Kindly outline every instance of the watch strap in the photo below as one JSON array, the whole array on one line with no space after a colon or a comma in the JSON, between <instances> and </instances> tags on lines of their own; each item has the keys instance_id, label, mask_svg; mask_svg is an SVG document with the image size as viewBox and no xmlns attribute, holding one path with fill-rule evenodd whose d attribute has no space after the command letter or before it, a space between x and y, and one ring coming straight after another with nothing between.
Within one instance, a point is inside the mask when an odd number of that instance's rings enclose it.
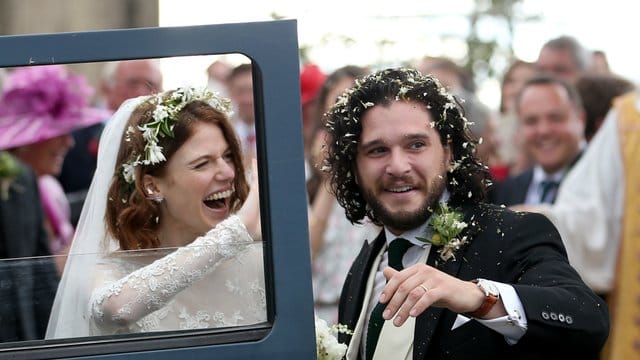
<instances>
[{"instance_id":1,"label":"watch strap","mask_svg":"<svg viewBox=\"0 0 640 360\"><path fill-rule=\"evenodd\" d=\"M480 318L486 315L492 308L497 302L499 298L499 296L490 293L483 288L478 285L481 289L485 294L484 300L480 307L472 312L467 313L468 316L476 318ZM478 280L472 280L473 283L478 284Z\"/></svg>"}]
</instances>

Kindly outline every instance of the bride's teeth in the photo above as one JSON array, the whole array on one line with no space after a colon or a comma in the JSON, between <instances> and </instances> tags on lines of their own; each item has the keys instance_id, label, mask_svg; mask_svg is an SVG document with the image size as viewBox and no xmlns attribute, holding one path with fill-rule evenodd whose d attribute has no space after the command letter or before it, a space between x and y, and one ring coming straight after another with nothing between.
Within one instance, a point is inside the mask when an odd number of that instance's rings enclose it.
<instances>
[{"instance_id":1,"label":"bride's teeth","mask_svg":"<svg viewBox=\"0 0 640 360\"><path fill-rule=\"evenodd\" d=\"M233 190L230 189L219 193L213 194L204 199L207 201L212 200L217 200L228 197L233 193Z\"/></svg>"}]
</instances>

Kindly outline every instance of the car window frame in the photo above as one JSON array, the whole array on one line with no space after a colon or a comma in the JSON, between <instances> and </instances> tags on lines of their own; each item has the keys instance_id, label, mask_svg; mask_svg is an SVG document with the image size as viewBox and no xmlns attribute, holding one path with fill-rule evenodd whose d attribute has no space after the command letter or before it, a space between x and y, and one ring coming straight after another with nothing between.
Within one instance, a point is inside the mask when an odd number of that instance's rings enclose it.
<instances>
[{"instance_id":1,"label":"car window frame","mask_svg":"<svg viewBox=\"0 0 640 360\"><path fill-rule=\"evenodd\" d=\"M173 27L144 28L29 35L0 36L0 67L31 66L201 55L243 54L252 60L262 227L264 244L265 278L267 301L267 322L259 325L217 329L138 334L123 338L98 337L15 342L15 347L0 348L0 355L15 358L56 358L67 357L135 359L141 358L172 359L187 353L190 358L218 358L233 359L256 358L315 358L315 341L309 245L308 241L306 195L304 183L304 158L302 140L297 25L294 19L261 22Z\"/></svg>"}]
</instances>

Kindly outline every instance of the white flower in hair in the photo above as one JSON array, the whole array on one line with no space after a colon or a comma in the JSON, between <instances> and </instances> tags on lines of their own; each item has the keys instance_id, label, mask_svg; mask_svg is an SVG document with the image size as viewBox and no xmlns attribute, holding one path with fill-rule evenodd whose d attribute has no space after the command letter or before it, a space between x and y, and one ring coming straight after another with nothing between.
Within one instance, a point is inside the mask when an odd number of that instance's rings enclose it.
<instances>
[{"instance_id":1,"label":"white flower in hair","mask_svg":"<svg viewBox=\"0 0 640 360\"><path fill-rule=\"evenodd\" d=\"M149 128L146 124L137 128L142 132L142 135L144 139L147 143L156 142L157 142L158 139L157 139L155 131L157 129Z\"/></svg>"},{"instance_id":2,"label":"white flower in hair","mask_svg":"<svg viewBox=\"0 0 640 360\"><path fill-rule=\"evenodd\" d=\"M133 165L131 164L123 164L123 176L126 182L129 183L133 183L135 180L135 169Z\"/></svg>"},{"instance_id":3,"label":"white flower in hair","mask_svg":"<svg viewBox=\"0 0 640 360\"><path fill-rule=\"evenodd\" d=\"M149 162L144 164L156 164L165 161L166 159L163 153L162 152L162 147L158 146L157 143L153 142L148 144L148 149L147 147L148 154L147 158Z\"/></svg>"},{"instance_id":4,"label":"white flower in hair","mask_svg":"<svg viewBox=\"0 0 640 360\"><path fill-rule=\"evenodd\" d=\"M167 111L167 107L160 105L158 105L154 111L153 114L153 118L157 120L155 121L162 121L169 116L169 112Z\"/></svg>"},{"instance_id":5,"label":"white flower in hair","mask_svg":"<svg viewBox=\"0 0 640 360\"><path fill-rule=\"evenodd\" d=\"M124 180L128 183L134 183L134 168L139 165L154 165L167 160L162 151L162 147L158 143L160 138L167 136L171 137L175 136L173 132L178 113L190 103L194 101L202 101L226 116L230 117L232 113L230 100L219 96L213 93L206 88L199 89L191 87L184 87L176 90L166 97L162 93L148 99L150 103L155 104L151 121L138 125L137 130L141 131L145 144L144 153L144 157L141 159L139 154L131 154L132 158L129 162L122 165L122 173ZM127 137L125 140L129 141L129 136L136 130L131 127L129 127L125 135Z\"/></svg>"}]
</instances>

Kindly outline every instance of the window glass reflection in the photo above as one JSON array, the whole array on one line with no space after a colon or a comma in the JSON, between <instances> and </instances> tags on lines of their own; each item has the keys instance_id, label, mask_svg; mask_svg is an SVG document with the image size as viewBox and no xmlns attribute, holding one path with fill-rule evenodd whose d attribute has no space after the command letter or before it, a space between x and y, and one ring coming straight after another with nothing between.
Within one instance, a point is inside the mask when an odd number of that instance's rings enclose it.
<instances>
[{"instance_id":1,"label":"window glass reflection","mask_svg":"<svg viewBox=\"0 0 640 360\"><path fill-rule=\"evenodd\" d=\"M207 90L206 71L202 86L181 86L162 93L162 75L155 59L84 66L104 66L106 76L117 76L119 65L144 68L145 77L136 77L135 88L148 90L145 97L133 100L127 95L112 106L105 87L96 85L95 99L85 92L81 97L83 109L94 111L90 121L64 119L64 132L29 140L28 144L0 143L0 155L7 155L20 170L0 196L0 244L19 242L30 245L28 251L12 252L2 248L0 288L2 338L3 342L241 326L263 323L267 320L256 163L255 158L255 123L250 63L231 68L227 79L242 79L238 85L244 91L249 88L249 98L241 90L230 102ZM22 146L58 140L56 158L49 161L51 171L44 172L28 159L32 151L23 151ZM1 134L25 114L16 112L11 119L0 113ZM55 121L50 108L42 112L51 120L41 125L44 135ZM71 183L68 179L79 179L77 171L85 173L85 184ZM45 72L52 67L42 66L23 69ZM125 80L112 83L112 90L129 83ZM61 86L49 91L50 95L63 91ZM225 89L230 96L237 88ZM52 185L42 186L44 178Z\"/></svg>"},{"instance_id":2,"label":"window glass reflection","mask_svg":"<svg viewBox=\"0 0 640 360\"><path fill-rule=\"evenodd\" d=\"M33 258L9 259L0 259L0 342L8 342L43 339L45 333L52 304L58 284L58 280L53 257L35 257ZM26 240L22 238L15 241Z\"/></svg>"}]
</instances>

